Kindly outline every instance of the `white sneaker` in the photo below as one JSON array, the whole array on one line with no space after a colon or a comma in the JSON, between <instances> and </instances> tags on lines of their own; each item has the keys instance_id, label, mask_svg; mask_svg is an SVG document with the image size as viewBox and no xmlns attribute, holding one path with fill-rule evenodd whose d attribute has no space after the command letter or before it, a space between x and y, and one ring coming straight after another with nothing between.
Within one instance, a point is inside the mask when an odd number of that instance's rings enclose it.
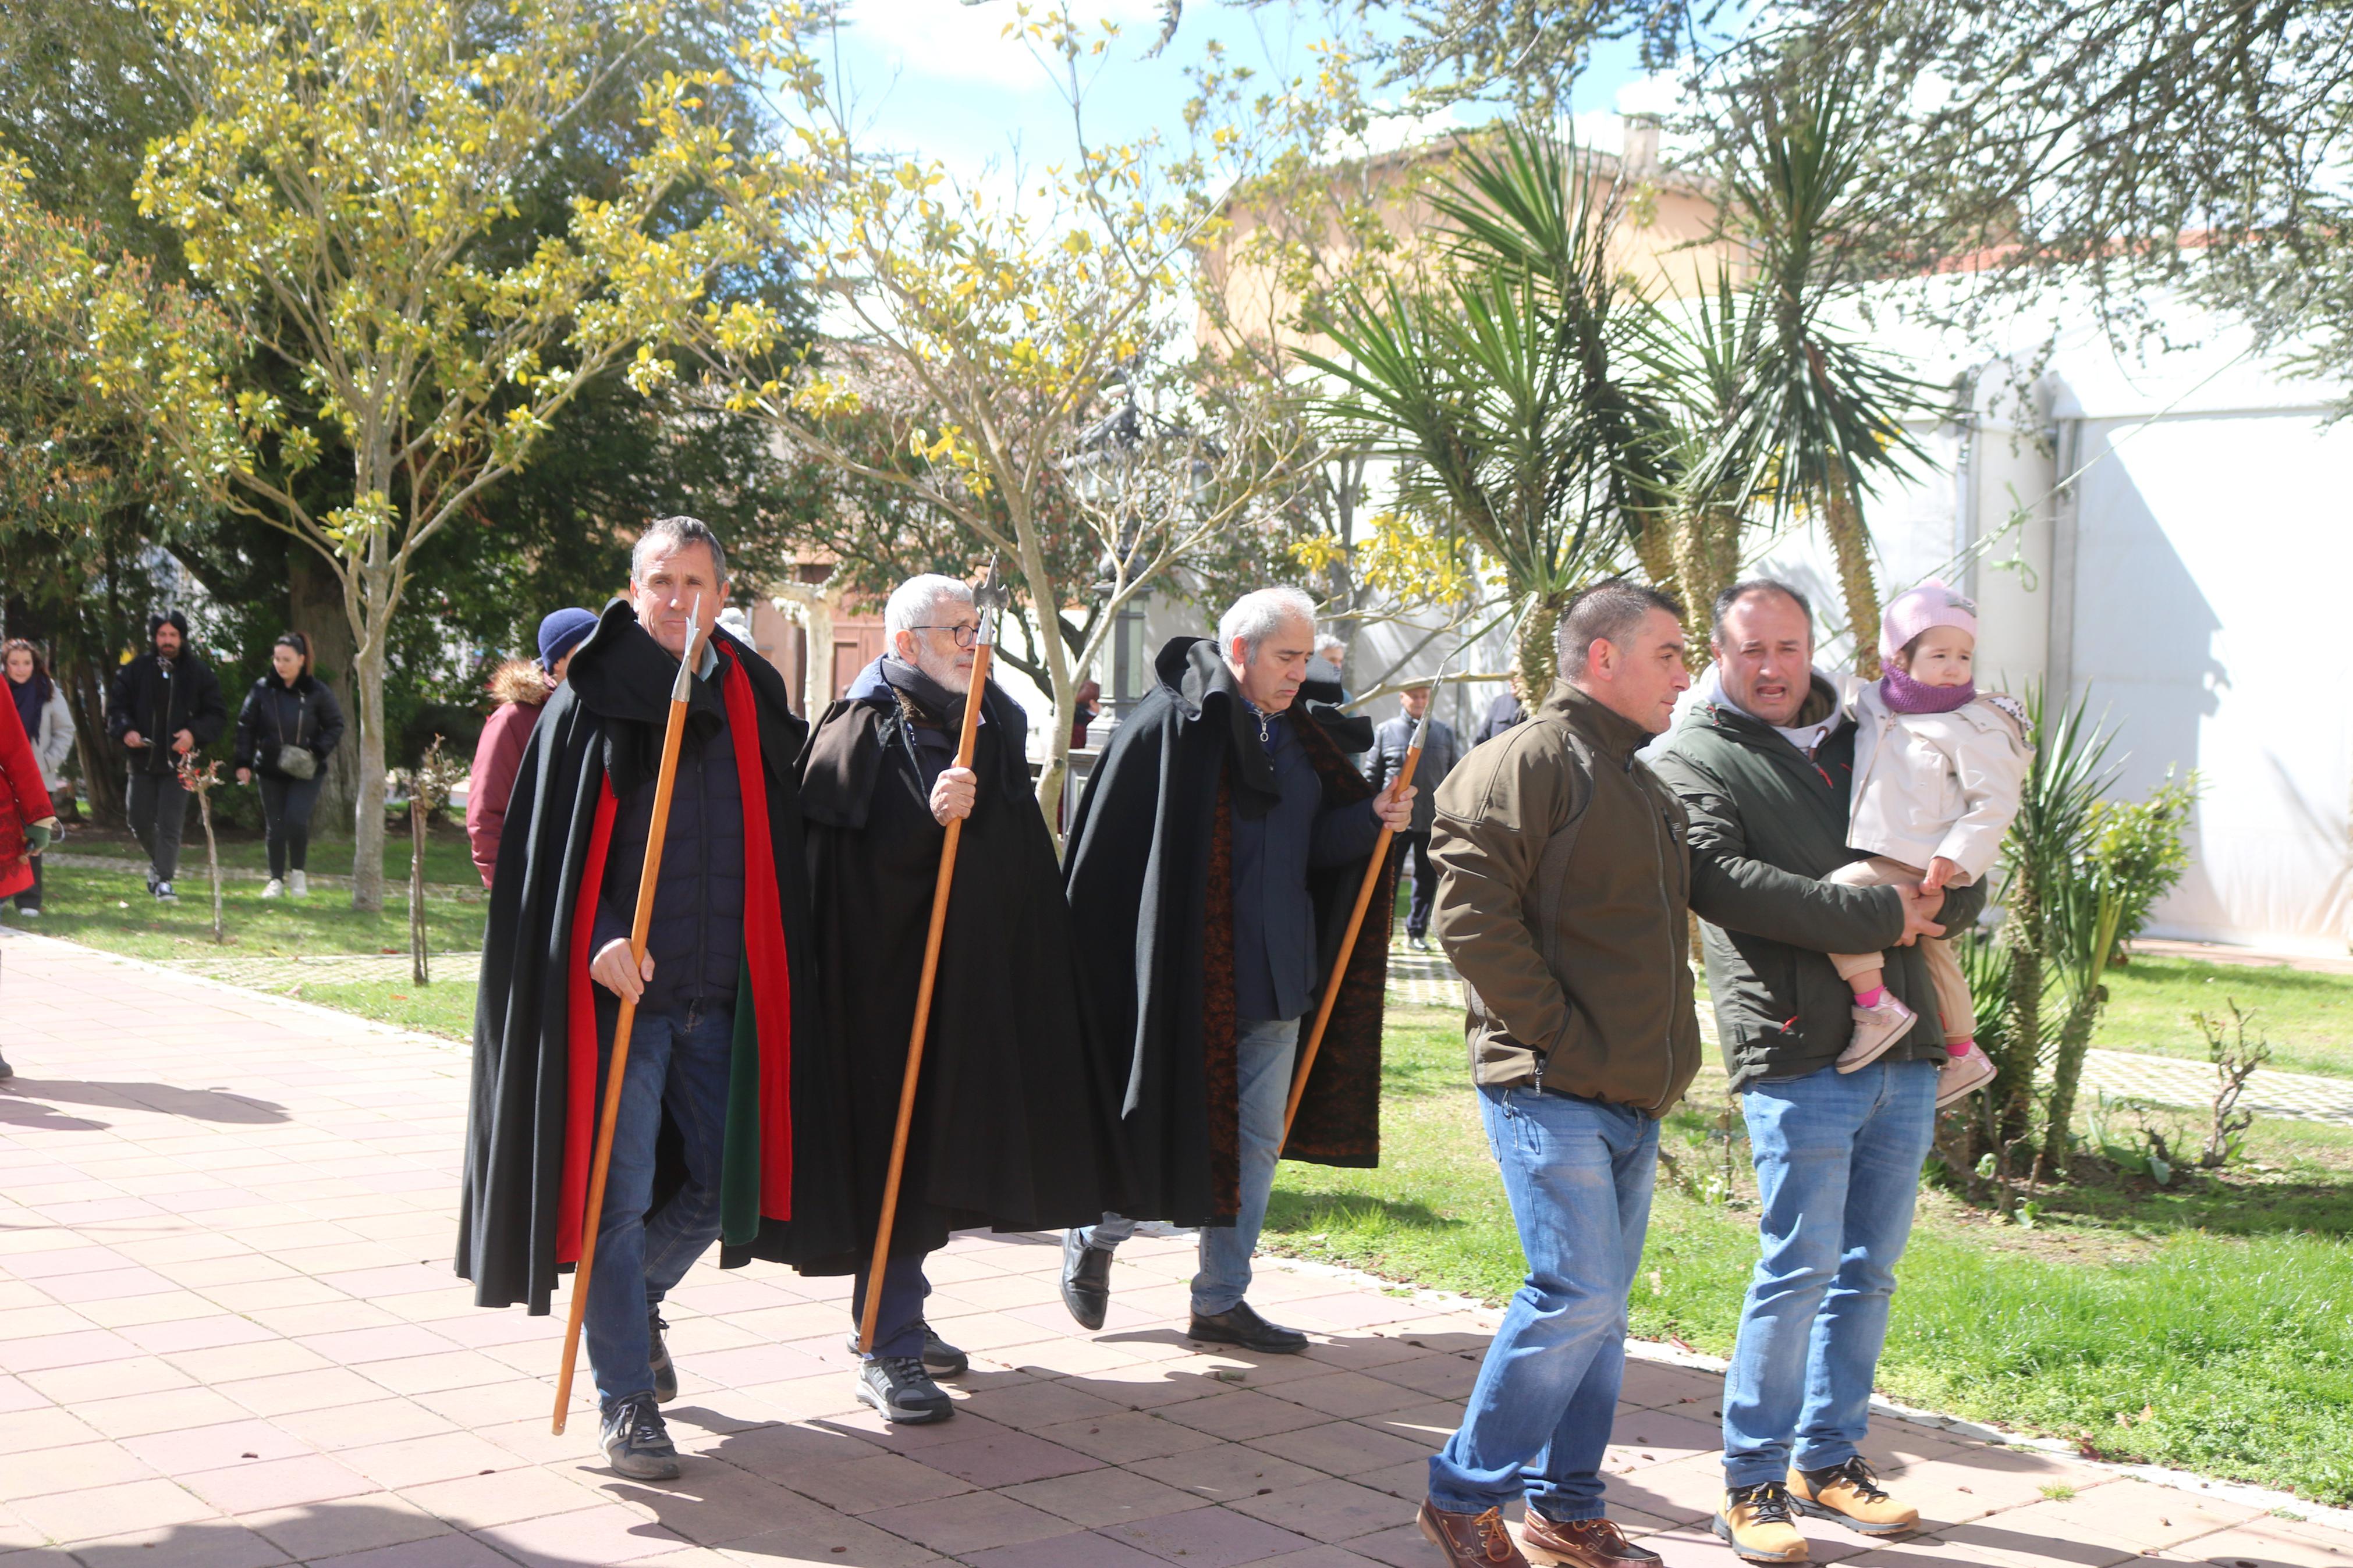
<instances>
[{"instance_id":1,"label":"white sneaker","mask_svg":"<svg viewBox=\"0 0 2353 1568\"><path fill-rule=\"evenodd\" d=\"M1939 1071L1936 1105L1939 1110L1978 1089L1996 1076L1997 1069L1986 1054L1971 1042L1961 1055L1948 1056Z\"/></svg>"},{"instance_id":2,"label":"white sneaker","mask_svg":"<svg viewBox=\"0 0 2353 1568\"><path fill-rule=\"evenodd\" d=\"M267 881L260 896L264 900L279 899L285 894L285 885L280 879L272 878Z\"/></svg>"},{"instance_id":3,"label":"white sneaker","mask_svg":"<svg viewBox=\"0 0 2353 1568\"><path fill-rule=\"evenodd\" d=\"M19 918L26 919L37 919L42 912L39 907L27 907L17 905L15 911Z\"/></svg>"},{"instance_id":4,"label":"white sneaker","mask_svg":"<svg viewBox=\"0 0 2353 1568\"><path fill-rule=\"evenodd\" d=\"M287 890L292 897L307 897L308 892L307 875L303 870L293 870L290 874Z\"/></svg>"},{"instance_id":5,"label":"white sneaker","mask_svg":"<svg viewBox=\"0 0 2353 1568\"><path fill-rule=\"evenodd\" d=\"M1850 1043L1835 1061L1839 1073L1852 1073L1874 1061L1907 1032L1916 1021L1916 1015L1891 994L1884 994L1873 1007L1855 1006L1851 1009L1854 1029Z\"/></svg>"},{"instance_id":6,"label":"white sneaker","mask_svg":"<svg viewBox=\"0 0 2353 1568\"><path fill-rule=\"evenodd\" d=\"M158 902L175 905L181 901L168 880L159 880L154 885L153 891Z\"/></svg>"}]
</instances>

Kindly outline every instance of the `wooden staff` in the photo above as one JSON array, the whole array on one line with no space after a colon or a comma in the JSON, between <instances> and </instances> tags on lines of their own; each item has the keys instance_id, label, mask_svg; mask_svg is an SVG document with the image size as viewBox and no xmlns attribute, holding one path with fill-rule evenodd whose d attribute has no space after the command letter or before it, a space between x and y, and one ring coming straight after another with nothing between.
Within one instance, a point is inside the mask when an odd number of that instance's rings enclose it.
<instances>
[{"instance_id":1,"label":"wooden staff","mask_svg":"<svg viewBox=\"0 0 2353 1568\"><path fill-rule=\"evenodd\" d=\"M860 1353L872 1355L880 1304L894 1223L942 943L964 818L946 824L917 994L894 1133L860 1325ZM969 770L974 756L980 708L992 655L996 617L1007 594L993 563L988 575L973 597L981 619L975 643L975 660L965 701L955 767Z\"/></svg>"},{"instance_id":2,"label":"wooden staff","mask_svg":"<svg viewBox=\"0 0 2353 1568\"><path fill-rule=\"evenodd\" d=\"M620 1004L586 1194L581 1248L571 1295L553 1416L553 1433L562 1435L565 1429L578 1345L586 1305L610 1159L636 1009L635 998L624 996ZM629 940L632 972L641 974L671 802L697 644L700 595L691 613L686 650L670 697L649 827Z\"/></svg>"},{"instance_id":3,"label":"wooden staff","mask_svg":"<svg viewBox=\"0 0 2353 1568\"><path fill-rule=\"evenodd\" d=\"M1303 1047L1287 1101L1282 1141L1286 1143L1312 1069L1335 1006L1365 917L1384 869L1395 830L1383 823L1311 1030ZM1441 669L1397 777L1387 791L1393 799L1410 786L1423 750L1443 676Z\"/></svg>"}]
</instances>

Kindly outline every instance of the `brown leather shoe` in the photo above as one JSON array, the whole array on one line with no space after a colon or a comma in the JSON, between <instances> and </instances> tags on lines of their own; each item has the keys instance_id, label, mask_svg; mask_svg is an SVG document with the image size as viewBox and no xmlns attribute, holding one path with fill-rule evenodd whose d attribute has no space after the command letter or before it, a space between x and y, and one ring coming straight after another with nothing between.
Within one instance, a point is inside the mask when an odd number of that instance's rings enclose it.
<instances>
[{"instance_id":1,"label":"brown leather shoe","mask_svg":"<svg viewBox=\"0 0 2353 1568\"><path fill-rule=\"evenodd\" d=\"M1475 1514L1441 1510L1426 1500L1419 1508L1417 1521L1423 1535L1445 1552L1451 1568L1530 1568L1529 1562L1514 1541L1497 1508Z\"/></svg>"},{"instance_id":2,"label":"brown leather shoe","mask_svg":"<svg viewBox=\"0 0 2353 1568\"><path fill-rule=\"evenodd\" d=\"M1526 1514L1519 1535L1524 1551L1532 1565L1568 1565L1572 1568L1648 1568L1663 1561L1659 1553L1630 1542L1618 1524L1606 1519L1556 1522L1531 1510Z\"/></svg>"}]
</instances>

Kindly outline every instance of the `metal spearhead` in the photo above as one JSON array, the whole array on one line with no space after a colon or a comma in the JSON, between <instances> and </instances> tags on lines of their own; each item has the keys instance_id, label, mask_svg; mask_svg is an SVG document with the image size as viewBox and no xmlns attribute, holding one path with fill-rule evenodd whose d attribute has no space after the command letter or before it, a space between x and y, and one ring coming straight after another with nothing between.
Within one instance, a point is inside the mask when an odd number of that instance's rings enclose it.
<instances>
[{"instance_id":1,"label":"metal spearhead","mask_svg":"<svg viewBox=\"0 0 2353 1568\"><path fill-rule=\"evenodd\" d=\"M973 592L973 602L981 620L976 640L979 645L993 645L996 640L998 619L1010 605L1010 585L999 571L997 558L992 555L987 574Z\"/></svg>"},{"instance_id":2,"label":"metal spearhead","mask_svg":"<svg viewBox=\"0 0 2353 1568\"><path fill-rule=\"evenodd\" d=\"M680 670L675 681L671 697L672 702L683 702L688 700L691 675L697 660L701 596L698 593L690 613L690 624L687 643L681 657Z\"/></svg>"},{"instance_id":3,"label":"metal spearhead","mask_svg":"<svg viewBox=\"0 0 2353 1568\"><path fill-rule=\"evenodd\" d=\"M1411 748L1418 752L1423 748L1436 708L1438 696L1445 679L1443 666L1431 682L1423 714L1419 721L1411 742Z\"/></svg>"}]
</instances>

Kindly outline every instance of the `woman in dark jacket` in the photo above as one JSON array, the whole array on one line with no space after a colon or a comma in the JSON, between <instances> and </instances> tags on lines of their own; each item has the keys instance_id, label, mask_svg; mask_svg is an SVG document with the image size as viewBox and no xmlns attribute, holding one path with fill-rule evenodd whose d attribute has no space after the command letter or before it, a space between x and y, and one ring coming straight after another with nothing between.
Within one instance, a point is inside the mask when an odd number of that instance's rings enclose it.
<instances>
[{"instance_id":1,"label":"woman in dark jacket","mask_svg":"<svg viewBox=\"0 0 2353 1568\"><path fill-rule=\"evenodd\" d=\"M272 673L254 683L240 710L236 729L235 763L238 783L251 783L258 773L265 816L270 878L261 896L307 895L306 858L311 817L323 784L326 763L343 732L344 720L332 690L311 673L311 653L304 635L290 631L279 638L272 651Z\"/></svg>"}]
</instances>

